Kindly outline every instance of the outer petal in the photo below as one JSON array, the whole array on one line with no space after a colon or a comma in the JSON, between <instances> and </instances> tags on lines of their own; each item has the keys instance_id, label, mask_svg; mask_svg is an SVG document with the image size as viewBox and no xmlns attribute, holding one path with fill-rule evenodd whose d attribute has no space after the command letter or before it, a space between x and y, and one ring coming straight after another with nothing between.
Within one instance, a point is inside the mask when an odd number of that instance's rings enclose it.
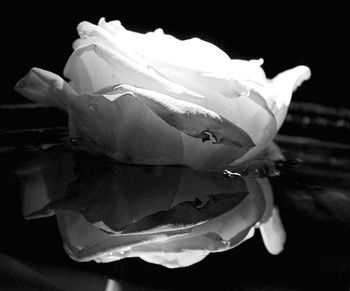
<instances>
[{"instance_id":1,"label":"outer petal","mask_svg":"<svg viewBox=\"0 0 350 291\"><path fill-rule=\"evenodd\" d=\"M309 68L305 66L298 66L294 68L283 72L277 75L272 81L270 85L271 95L268 100L271 109L275 115L277 123L278 129L281 127L286 116L289 104L291 100L292 94L302 83L310 78L311 72Z\"/></svg>"},{"instance_id":2,"label":"outer petal","mask_svg":"<svg viewBox=\"0 0 350 291\"><path fill-rule=\"evenodd\" d=\"M70 109L71 110L70 119L72 127L70 130L72 137L76 137L91 141L96 145L95 150L99 151L117 160L130 163L143 164L165 165L172 164L181 164L183 156L183 146L180 132L176 129L170 126L155 114L146 106L129 94L125 94L116 98L111 95L106 98L102 95L78 96L72 99Z\"/></svg>"},{"instance_id":3,"label":"outer petal","mask_svg":"<svg viewBox=\"0 0 350 291\"><path fill-rule=\"evenodd\" d=\"M210 139L213 139L213 143L219 143L240 148L242 151L246 151L255 146L250 137L240 128L233 123L216 113L203 107L185 101L174 99L169 96L155 92L130 86L121 85L116 87L115 88L115 92L123 94L124 93L128 93L134 96L170 125L180 130L190 136L197 138L201 138L203 142Z\"/></svg>"},{"instance_id":4,"label":"outer petal","mask_svg":"<svg viewBox=\"0 0 350 291\"><path fill-rule=\"evenodd\" d=\"M74 89L71 88L69 84L65 82L62 78L55 74L45 70L37 68L32 68L25 77L20 80L15 86L15 90L32 101L40 103L47 106L53 106L58 107L67 111L67 107L69 103L69 95L77 95Z\"/></svg>"},{"instance_id":5,"label":"outer petal","mask_svg":"<svg viewBox=\"0 0 350 291\"><path fill-rule=\"evenodd\" d=\"M271 141L275 136L277 132L277 127L275 117L265 110L253 100L254 98L239 97L239 98L230 99L226 98L222 99L215 104L209 105L217 108L216 112L220 112L224 116L239 126L248 133L256 146L241 158L230 159L234 166L235 165L244 161L252 158L259 154L264 148L266 148ZM261 98L260 93L252 89L251 89L249 94L259 96L256 98ZM218 156L226 156L227 149L223 148L220 152L217 153ZM213 101L208 99L208 102Z\"/></svg>"},{"instance_id":6,"label":"outer petal","mask_svg":"<svg viewBox=\"0 0 350 291\"><path fill-rule=\"evenodd\" d=\"M71 122L78 130L77 132L71 131L74 136L92 140L99 146L101 151L118 160L136 163L157 164L182 164L196 168L211 169L226 165L232 161L244 155L254 144L249 136L241 129L233 123L215 113L197 105L180 100L155 92L130 86L117 86L115 91L108 94L100 95L82 96L72 99L71 114ZM216 152L223 149L222 145L201 142L212 138L214 143L223 143L227 149L219 160ZM184 156L182 140L186 143ZM186 134L181 134L177 129ZM191 136L189 140L186 136Z\"/></svg>"},{"instance_id":7,"label":"outer petal","mask_svg":"<svg viewBox=\"0 0 350 291\"><path fill-rule=\"evenodd\" d=\"M223 111L229 118L230 122L243 129L249 134L256 146L257 150L250 150L248 154L254 156L264 149L276 134L276 123L274 117L250 99L244 97L229 99L224 97L221 103L212 102L212 106L218 107L218 112ZM189 136L185 129L182 137L184 144L184 157L182 163L198 169L208 170L219 169L242 157L243 152L236 147L216 144L204 143L199 139ZM181 130L184 129L175 125L171 120L171 114L163 115L168 111L162 111L160 116L164 116L168 123ZM131 88L130 91L148 92L148 94L159 95L153 92L136 88ZM243 136L237 139L248 145L252 144ZM106 90L107 92L115 88L123 88L123 86L117 87L113 87ZM200 124L200 126L207 126L206 121ZM155 113L159 113L160 109L155 107ZM259 94L251 89L250 94ZM199 108L192 104L193 108ZM173 102L180 102L178 99ZM210 98L205 101L208 103ZM171 107L167 108L171 111ZM213 92L213 94L219 95Z\"/></svg>"}]
</instances>

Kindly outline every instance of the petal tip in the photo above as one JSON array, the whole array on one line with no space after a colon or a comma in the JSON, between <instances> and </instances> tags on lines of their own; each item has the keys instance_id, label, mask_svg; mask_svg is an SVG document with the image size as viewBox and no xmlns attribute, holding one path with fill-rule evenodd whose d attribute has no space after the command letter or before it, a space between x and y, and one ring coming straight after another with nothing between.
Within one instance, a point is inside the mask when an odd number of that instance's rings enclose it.
<instances>
[{"instance_id":1,"label":"petal tip","mask_svg":"<svg viewBox=\"0 0 350 291\"><path fill-rule=\"evenodd\" d=\"M295 68L293 69L295 70L299 71L298 72L299 77L296 80L293 87L293 91L294 91L305 81L309 79L310 79L311 75L311 71L309 67L302 65Z\"/></svg>"}]
</instances>

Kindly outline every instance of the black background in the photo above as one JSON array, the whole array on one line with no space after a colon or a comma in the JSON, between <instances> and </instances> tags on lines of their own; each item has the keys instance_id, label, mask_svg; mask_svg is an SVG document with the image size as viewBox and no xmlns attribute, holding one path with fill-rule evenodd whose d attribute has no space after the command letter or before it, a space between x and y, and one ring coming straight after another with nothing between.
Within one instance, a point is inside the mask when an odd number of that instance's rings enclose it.
<instances>
[{"instance_id":1,"label":"black background","mask_svg":"<svg viewBox=\"0 0 350 291\"><path fill-rule=\"evenodd\" d=\"M40 4L29 3L25 4L13 3L6 7L2 7L3 13L2 23L3 46L3 77L6 89L0 103L25 102L18 94L13 92L13 85L33 66L49 70L61 75L65 64L72 51L72 43L77 37L76 27L79 22L84 20L97 23L100 17L106 17L106 21L119 19L127 29L145 32L161 27L167 32L181 39L195 37L199 37L214 43L228 53L231 58L264 58L265 62L263 67L269 77L294 66L304 64L312 69L312 79L303 85L294 96L295 101L317 102L335 107L350 106L346 85L347 73L345 62L347 56L343 53L347 40L346 17L341 16L345 9L334 4L318 4L311 7L293 2L267 6L265 2L259 6L250 2L230 2L224 3L209 1L194 5L177 2L143 3L103 2L86 3L77 4L48 1Z\"/></svg>"}]
</instances>

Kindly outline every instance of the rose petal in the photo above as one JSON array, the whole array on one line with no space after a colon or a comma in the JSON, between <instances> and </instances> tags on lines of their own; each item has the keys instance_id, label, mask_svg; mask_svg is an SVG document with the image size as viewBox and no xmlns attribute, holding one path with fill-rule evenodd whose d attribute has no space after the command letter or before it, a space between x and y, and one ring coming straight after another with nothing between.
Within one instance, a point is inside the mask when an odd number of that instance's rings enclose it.
<instances>
[{"instance_id":1,"label":"rose petal","mask_svg":"<svg viewBox=\"0 0 350 291\"><path fill-rule=\"evenodd\" d=\"M206 68L206 70L221 67L229 62L230 59L226 53L213 44L197 38L188 39L183 41L178 39L173 36L166 34L160 29L144 34L127 30L121 25L120 21L114 21L106 22L104 18L100 18L98 26L85 22L78 25L79 32L85 28L89 31L94 31L94 33L85 33L80 36L85 39L76 41L75 48L79 45L92 43L96 40L99 42L105 41L109 42L108 47L112 48L111 42L115 45L131 48L131 51L135 52L149 60L158 59L169 63L185 65L192 68Z\"/></svg>"},{"instance_id":2,"label":"rose petal","mask_svg":"<svg viewBox=\"0 0 350 291\"><path fill-rule=\"evenodd\" d=\"M286 241L286 233L283 226L279 213L278 208L274 207L272 210L272 214L265 223L262 223L259 228L266 248L270 253L276 255L280 253L283 249Z\"/></svg>"},{"instance_id":3,"label":"rose petal","mask_svg":"<svg viewBox=\"0 0 350 291\"><path fill-rule=\"evenodd\" d=\"M68 60L64 69L64 76L71 80L72 85L80 95L90 94L100 89L110 85L116 85L114 84L129 82L128 76L119 72L108 64L98 56L95 53L90 46L84 46L75 50Z\"/></svg>"},{"instance_id":4,"label":"rose petal","mask_svg":"<svg viewBox=\"0 0 350 291\"><path fill-rule=\"evenodd\" d=\"M70 132L72 137L79 137L93 141L99 146L94 149L99 150L113 158L122 161L147 164L178 164L187 165L196 168L201 168L205 170L219 168L242 156L246 151L246 147L242 148L208 143L203 144L201 140L197 139L181 134L181 138L179 137L175 138L179 133L176 129L158 120L153 113L149 115L150 110L148 111L133 97L129 95L114 100L116 106L111 106L111 101L105 98L114 99L113 95L109 95L97 96L79 96L72 98L70 108ZM142 139L144 146L140 147L139 144ZM124 136L120 140L119 136ZM170 147L173 151L168 151ZM151 134L152 139L148 138ZM125 106L124 110L121 106Z\"/></svg>"},{"instance_id":5,"label":"rose petal","mask_svg":"<svg viewBox=\"0 0 350 291\"><path fill-rule=\"evenodd\" d=\"M62 78L55 74L45 70L37 68L32 68L25 77L20 80L15 86L15 90L32 101L41 103L42 105L49 106L55 106L67 110L67 106L69 102L69 96L78 94L72 89L70 85L63 80Z\"/></svg>"},{"instance_id":6,"label":"rose petal","mask_svg":"<svg viewBox=\"0 0 350 291\"><path fill-rule=\"evenodd\" d=\"M169 79L188 87L192 86L192 91L197 89L196 85L204 87L219 93L225 92L229 98L237 97L243 94L248 95L248 88L242 84L237 79L231 78L232 76L226 71L203 71L192 69L186 67L182 67L178 64L168 63L156 59L150 61L149 65L151 65L156 71L165 76Z\"/></svg>"},{"instance_id":7,"label":"rose petal","mask_svg":"<svg viewBox=\"0 0 350 291\"><path fill-rule=\"evenodd\" d=\"M220 71L201 71L181 66L177 64L171 64L156 60L152 60L150 64L157 72L171 80L183 85L193 91L198 92L202 95L208 98L216 93L216 102L219 102L218 97L234 98L242 96L249 98L264 109L272 116L274 116L269 107L264 97L259 94L250 94L250 90L249 83L245 83L245 77L251 77L249 76L245 76L244 70L240 76L240 72L231 70L227 71L225 67L220 69ZM215 110L216 108L206 107L209 109ZM244 63L249 63L246 61L240 61ZM266 83L266 78L263 82Z\"/></svg>"},{"instance_id":8,"label":"rose petal","mask_svg":"<svg viewBox=\"0 0 350 291\"><path fill-rule=\"evenodd\" d=\"M101 95L77 96L71 100L70 111L71 124L77 129L73 136L92 141L95 145L95 150L107 155L119 161L129 162L127 163L162 165L175 164L181 164L183 156L183 148L181 136L178 130L170 126L150 110L149 108L129 94L125 94L121 96L108 96L108 99Z\"/></svg>"},{"instance_id":9,"label":"rose petal","mask_svg":"<svg viewBox=\"0 0 350 291\"><path fill-rule=\"evenodd\" d=\"M143 253L139 255L140 258L147 262L161 265L171 269L176 268L182 267L186 267L194 264L204 259L210 252L204 251L187 251L180 253L166 253L166 254L158 252L152 253Z\"/></svg>"},{"instance_id":10,"label":"rose petal","mask_svg":"<svg viewBox=\"0 0 350 291\"><path fill-rule=\"evenodd\" d=\"M80 47L72 54L67 63L64 71L64 75L71 80L80 94L90 94L108 86L119 84L129 84L135 86L143 87L170 95L176 98L192 101L200 100L204 97L181 86L161 76L149 67L144 64L136 62L114 50L109 49L101 44L92 44Z\"/></svg>"},{"instance_id":11,"label":"rose petal","mask_svg":"<svg viewBox=\"0 0 350 291\"><path fill-rule=\"evenodd\" d=\"M102 262L107 262L124 258L137 256L151 262L161 264L168 267L179 267L191 264L197 262L197 258L203 259L210 251L221 251L235 246L252 235L251 229L263 214L264 204L263 196L260 194L261 190L256 182L252 184L248 182L250 190L259 192L251 192L239 205L229 212L193 228L190 233L183 230L164 233L164 232L155 233L151 236L137 234L112 236L105 234L86 222L80 215L67 211L58 211L57 216L60 229L68 254L74 259L80 261L96 260ZM176 258L182 258L183 253L190 255L186 263ZM199 258L193 254L203 253Z\"/></svg>"},{"instance_id":12,"label":"rose petal","mask_svg":"<svg viewBox=\"0 0 350 291\"><path fill-rule=\"evenodd\" d=\"M130 225L149 215L160 211L169 209L177 194L177 190L181 173L182 167L168 167L134 166L117 163L108 164L104 163L95 170L88 170L77 179L74 183L74 196L78 198L78 208L74 205L70 208L69 199L64 203L65 209L69 209L82 213L87 220L97 226L112 232L119 233L124 230ZM92 168L87 163L84 168ZM83 163L80 167L84 167ZM72 186L68 189L72 190Z\"/></svg>"},{"instance_id":13,"label":"rose petal","mask_svg":"<svg viewBox=\"0 0 350 291\"><path fill-rule=\"evenodd\" d=\"M229 241L244 230L253 226L260 220L264 212L266 205L266 203L260 187L253 179L245 179L249 193L242 202L230 211L205 223L195 227L190 234L196 235L211 232L218 234L223 240Z\"/></svg>"},{"instance_id":14,"label":"rose petal","mask_svg":"<svg viewBox=\"0 0 350 291\"><path fill-rule=\"evenodd\" d=\"M73 170L74 164L75 161L70 153L58 147L53 147L48 151L37 157L28 163L24 164L16 170L16 173L23 183L23 194L22 209L24 217L28 219L50 216L55 213L55 207L51 206L52 201L58 201L66 196L67 185L75 179L75 174Z\"/></svg>"},{"instance_id":15,"label":"rose petal","mask_svg":"<svg viewBox=\"0 0 350 291\"><path fill-rule=\"evenodd\" d=\"M256 149L252 149L244 157L245 160L253 157L263 150L271 141L277 132L275 117L265 110L250 98L241 97L231 99L220 97L218 93L214 93L216 98L209 97L205 100L206 108L215 108L215 112L223 112L220 115L229 120L247 132L257 146ZM189 139L184 137L185 154L184 159L186 165L190 165L196 168L205 168L204 163L209 167L214 168L220 166L225 166L241 157L241 153L235 152L225 147L218 147L210 149L206 149L199 143L194 140ZM249 95L259 95L259 93L251 88ZM194 133L183 131L192 136L198 136L200 132ZM214 157L219 158L217 162L214 161ZM138 88L132 90L143 90ZM204 122L201 126L206 126ZM121 86L114 88L123 88ZM248 141L244 138L244 142ZM142 91L147 93L147 90ZM192 106L196 107L193 103ZM244 108L244 110L239 109Z\"/></svg>"},{"instance_id":16,"label":"rose petal","mask_svg":"<svg viewBox=\"0 0 350 291\"><path fill-rule=\"evenodd\" d=\"M279 213L278 208L274 205L273 192L269 179L265 178L263 179L257 179L256 181L260 186L265 199L267 204L264 214L261 219L259 227L266 249L272 254L279 254L283 250L286 239L286 233L283 226Z\"/></svg>"},{"instance_id":17,"label":"rose petal","mask_svg":"<svg viewBox=\"0 0 350 291\"><path fill-rule=\"evenodd\" d=\"M202 260L209 252L218 251L223 251L236 246L253 236L254 232L253 226L258 222L264 212L265 202L259 184L253 180L248 181L250 190L256 192L251 192L241 203L229 212L213 219L203 224L195 226L190 233L183 236L170 238L162 242L153 242L143 245L138 245L129 249L124 255L128 257L138 256L147 261L165 266L170 268L183 267L197 262L193 252L203 253ZM189 263L184 265L182 261L176 258L183 258L183 254L189 255Z\"/></svg>"},{"instance_id":18,"label":"rose petal","mask_svg":"<svg viewBox=\"0 0 350 291\"><path fill-rule=\"evenodd\" d=\"M115 88L115 92L125 93L130 94L142 102L167 123L190 136L202 139L203 141L211 140L215 143L223 144L236 147L241 150L243 154L255 145L249 136L240 128L233 123L214 112L192 103L172 98L166 95L147 90L125 85L120 85Z\"/></svg>"},{"instance_id":19,"label":"rose petal","mask_svg":"<svg viewBox=\"0 0 350 291\"><path fill-rule=\"evenodd\" d=\"M125 38L121 37L121 35L113 33L113 30L109 30L101 28L100 26L94 25L86 21L79 23L77 29L80 36L82 40L89 40L84 43L82 42L73 44L74 49L84 44L100 43L109 48L115 50L122 55L127 58L131 60L145 64L147 60L139 54L136 50L137 47L130 46L128 42Z\"/></svg>"},{"instance_id":20,"label":"rose petal","mask_svg":"<svg viewBox=\"0 0 350 291\"><path fill-rule=\"evenodd\" d=\"M125 235L111 236L87 222L83 216L74 212L65 210L59 210L56 214L57 219L60 232L65 245L65 249L70 257L78 261L85 261L96 260L106 255L112 255L112 252L118 252L122 256L124 252L128 251L134 246L167 240L171 237L177 237L185 235L187 231L177 231L165 233L159 233L155 235ZM114 258L115 260L119 258Z\"/></svg>"},{"instance_id":21,"label":"rose petal","mask_svg":"<svg viewBox=\"0 0 350 291\"><path fill-rule=\"evenodd\" d=\"M247 193L243 192L236 192L232 193L222 193L214 195L208 195L209 201L202 205L202 201L183 202L166 211L161 211L146 217L135 223L127 227L122 233L128 234L129 233L155 233L161 231L176 230L190 228L197 226L213 218L229 211L242 200Z\"/></svg>"},{"instance_id":22,"label":"rose petal","mask_svg":"<svg viewBox=\"0 0 350 291\"><path fill-rule=\"evenodd\" d=\"M248 80L256 82L256 83L265 84L267 80L264 70L261 67L264 62L265 61L262 58L258 59L247 60L235 59L231 59L229 67L229 70L233 76L235 76L242 80Z\"/></svg>"},{"instance_id":23,"label":"rose petal","mask_svg":"<svg viewBox=\"0 0 350 291\"><path fill-rule=\"evenodd\" d=\"M266 110L270 111L264 98L260 98L256 95L249 95L247 86L239 82L237 78L244 81L244 77L256 81L261 80L264 73L260 67L262 60L249 62L241 60L230 60L228 56L221 50L212 44L199 39L193 39L181 41L169 35L157 32L153 33L149 33L145 35L128 31L122 27L119 21L111 23L107 23L104 18L100 18L99 27L87 22L83 22L78 25L78 29L79 33L82 38L92 37L96 40L105 44L110 48L115 50L127 57L141 59L143 63L148 60L150 65L169 79L175 81L180 84L184 85L183 81L189 80L193 83L206 87L214 91L222 93L230 98L242 94L248 95L251 98ZM85 43L91 43L92 39ZM142 50L137 51L138 48L142 48ZM254 79L258 76L258 80ZM145 57L143 60L141 56Z\"/></svg>"},{"instance_id":24,"label":"rose petal","mask_svg":"<svg viewBox=\"0 0 350 291\"><path fill-rule=\"evenodd\" d=\"M271 85L270 83L272 93L268 101L271 109L276 117L277 125L278 129L281 127L287 113L288 107L290 103L292 94L304 81L308 80L311 76L311 72L309 68L305 66L297 66L297 67L290 69L279 74L273 79Z\"/></svg>"},{"instance_id":25,"label":"rose petal","mask_svg":"<svg viewBox=\"0 0 350 291\"><path fill-rule=\"evenodd\" d=\"M203 143L200 139L191 137L187 134L182 134L184 154L182 164L190 166L197 169L207 170L211 170L223 168L233 161L239 160L242 156L247 159L256 155L268 145L276 133L276 123L274 117L273 117L249 99L242 98L230 99L227 105L231 110L231 116L235 119L238 124L242 124L247 132L251 134L252 138L257 140L257 150L252 149L245 155L246 150L231 145L227 146L222 144ZM243 117L243 112L238 109L243 107L248 106L245 112L246 117ZM147 93L147 90L142 90L138 88L134 88L131 90L140 90ZM170 111L166 108L162 114ZM180 129L182 124L177 125L173 124ZM153 106L157 111L157 115L159 111L157 107ZM206 124L201 122L200 126L204 126ZM171 100L169 104L170 104L176 101ZM149 94L157 94L153 92L149 92ZM152 97L150 97L148 101L152 101ZM193 103L194 108L198 108ZM169 121L169 116L165 116ZM121 88L120 86L113 88ZM238 114L235 117L234 113Z\"/></svg>"}]
</instances>

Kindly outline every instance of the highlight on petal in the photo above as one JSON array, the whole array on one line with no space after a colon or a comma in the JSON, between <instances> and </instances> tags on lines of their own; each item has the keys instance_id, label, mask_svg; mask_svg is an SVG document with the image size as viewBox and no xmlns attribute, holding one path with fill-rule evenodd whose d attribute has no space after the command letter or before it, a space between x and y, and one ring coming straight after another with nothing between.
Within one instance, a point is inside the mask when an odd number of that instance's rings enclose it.
<instances>
[{"instance_id":1,"label":"highlight on petal","mask_svg":"<svg viewBox=\"0 0 350 291\"><path fill-rule=\"evenodd\" d=\"M91 44L77 48L71 56L67 63L63 74L72 81L75 87L80 94L90 94L108 86L119 84L127 84L141 87L167 94L176 98L187 100L194 102L205 98L197 93L191 91L186 88L163 77L146 65L132 60L114 50L108 48L101 44Z\"/></svg>"},{"instance_id":2,"label":"highlight on petal","mask_svg":"<svg viewBox=\"0 0 350 291\"><path fill-rule=\"evenodd\" d=\"M217 108L216 112L225 112L220 114L226 117L230 115L229 119L246 131L252 139L256 146L252 148L242 157L230 160L231 165L237 166L245 161L253 158L266 148L275 136L277 132L277 124L274 116L253 100L255 98L238 97L240 98L229 99L227 98L215 105ZM258 98L262 98L259 92L251 89L249 94Z\"/></svg>"},{"instance_id":3,"label":"highlight on petal","mask_svg":"<svg viewBox=\"0 0 350 291\"><path fill-rule=\"evenodd\" d=\"M32 68L25 77L18 81L15 87L15 90L27 98L35 102L38 102L46 106L53 106L58 107L62 109L67 110L67 105L69 102L69 96L78 94L71 87L68 83L67 83L59 76L51 72L42 69L36 68Z\"/></svg>"},{"instance_id":4,"label":"highlight on petal","mask_svg":"<svg viewBox=\"0 0 350 291\"><path fill-rule=\"evenodd\" d=\"M194 264L204 259L209 253L208 251L203 251L190 250L180 253L165 253L160 252L148 253L142 253L139 255L141 259L150 263L157 264L164 266L171 269L181 267L186 267Z\"/></svg>"},{"instance_id":5,"label":"highlight on petal","mask_svg":"<svg viewBox=\"0 0 350 291\"><path fill-rule=\"evenodd\" d=\"M155 60L164 61L168 63L184 65L189 68L205 69L210 71L214 68L220 68L227 63L230 59L226 53L213 44L198 38L194 38L186 40L180 40L171 35L166 34L160 29L144 34L131 31L124 28L119 21L112 21L106 22L105 18L101 18L97 26L87 22L83 22L77 26L80 36L85 39L76 42L74 48L77 48L78 45L91 43L95 40L107 41L119 47L131 48L131 51L148 60Z\"/></svg>"},{"instance_id":6,"label":"highlight on petal","mask_svg":"<svg viewBox=\"0 0 350 291\"><path fill-rule=\"evenodd\" d=\"M264 71L261 67L265 61L261 58L259 59L244 60L238 59L231 59L230 63L229 68L230 73L237 78L244 80L253 81L257 83L264 84L266 81L266 76Z\"/></svg>"},{"instance_id":7,"label":"highlight on petal","mask_svg":"<svg viewBox=\"0 0 350 291\"><path fill-rule=\"evenodd\" d=\"M104 29L99 25L98 26L90 23L86 21L79 23L77 30L81 38L80 41L73 44L74 49L82 45L97 43L100 43L109 48L115 50L119 53L123 55L131 60L142 63L146 62L145 58L141 56L137 51L136 53L136 48L132 46L128 43L127 39L120 34L117 34L110 30Z\"/></svg>"},{"instance_id":8,"label":"highlight on petal","mask_svg":"<svg viewBox=\"0 0 350 291\"><path fill-rule=\"evenodd\" d=\"M203 86L220 93L222 93L229 98L241 95L248 95L249 88L238 80L251 80L265 82L266 80L264 72L260 67L262 60L253 61L232 60L221 50L212 44L197 38L183 41L177 39L170 35L166 35L158 30L153 33L144 34L132 32L127 30L122 27L119 21L111 22L106 22L104 18L101 18L98 26L92 24L87 22L83 22L78 25L78 30L81 37L89 40L84 44L92 44L93 39L101 43L131 59L138 60L139 63L143 63L148 62L147 65L152 67L162 75L173 81L185 86L195 92L198 92L188 84L188 80L193 84ZM257 95L251 95L254 101L268 111L269 109L264 98L256 99ZM144 88L153 89L148 87Z\"/></svg>"}]
</instances>

